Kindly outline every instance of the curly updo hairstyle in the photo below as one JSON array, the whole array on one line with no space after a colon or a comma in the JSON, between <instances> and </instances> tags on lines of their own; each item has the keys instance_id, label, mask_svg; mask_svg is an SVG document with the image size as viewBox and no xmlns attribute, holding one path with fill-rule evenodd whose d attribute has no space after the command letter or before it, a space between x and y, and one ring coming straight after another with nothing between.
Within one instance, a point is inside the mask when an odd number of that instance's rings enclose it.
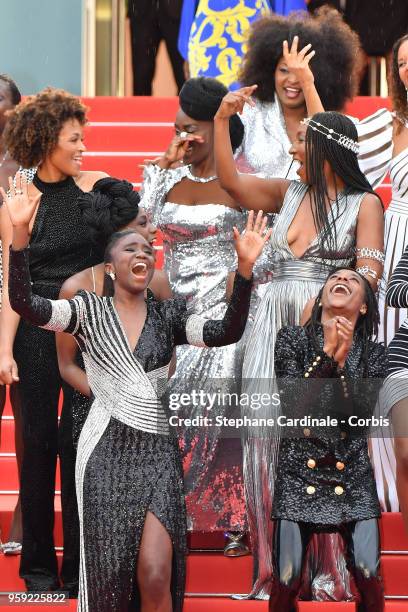
<instances>
[{"instance_id":1,"label":"curly updo hairstyle","mask_svg":"<svg viewBox=\"0 0 408 612\"><path fill-rule=\"evenodd\" d=\"M9 119L3 137L5 145L11 157L18 163L25 168L37 166L54 150L58 142L58 138L64 123L70 120L77 120L81 126L86 124L86 108L77 97L61 89L56 89L48 87L36 95L28 97L9 112Z\"/></svg>"},{"instance_id":2,"label":"curly updo hairstyle","mask_svg":"<svg viewBox=\"0 0 408 612\"><path fill-rule=\"evenodd\" d=\"M393 104L393 107L398 117L404 124L408 119L408 114L407 91L399 76L398 57L399 50L402 44L408 41L408 33L396 41L393 47L392 54L392 59L390 81L391 96Z\"/></svg>"},{"instance_id":3,"label":"curly updo hairstyle","mask_svg":"<svg viewBox=\"0 0 408 612\"><path fill-rule=\"evenodd\" d=\"M310 64L315 80L315 84L325 110L342 110L347 100L355 95L357 87L360 43L358 37L343 20L337 11L328 7L323 7L313 16L303 13L293 13L288 18L272 14L258 20L253 24L248 43L248 50L244 58L240 76L240 80L246 87L257 83L258 87L253 96L263 102L272 102L275 98L275 90L274 77L277 65L283 54L283 41L288 40L289 49L296 34L299 38L298 50L311 43L316 53Z\"/></svg>"},{"instance_id":4,"label":"curly updo hairstyle","mask_svg":"<svg viewBox=\"0 0 408 612\"><path fill-rule=\"evenodd\" d=\"M94 184L92 191L85 193L78 198L78 205L81 211L83 219L88 228L89 234L93 244L104 250L112 235L124 228L138 216L140 196L133 188L132 184L125 180L121 180L111 177L104 177Z\"/></svg>"}]
</instances>

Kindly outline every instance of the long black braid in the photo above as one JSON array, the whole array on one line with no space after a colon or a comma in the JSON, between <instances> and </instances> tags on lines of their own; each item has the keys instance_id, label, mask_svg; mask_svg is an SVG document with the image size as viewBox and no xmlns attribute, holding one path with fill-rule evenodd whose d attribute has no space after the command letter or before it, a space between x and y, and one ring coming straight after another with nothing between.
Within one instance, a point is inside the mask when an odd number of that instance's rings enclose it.
<instances>
[{"instance_id":1,"label":"long black braid","mask_svg":"<svg viewBox=\"0 0 408 612\"><path fill-rule=\"evenodd\" d=\"M328 212L327 205L329 198L327 183L323 170L326 160L330 165L335 180L335 174L345 182L345 197L355 191L370 193L381 199L374 191L367 179L359 168L357 154L338 144L334 138L329 138L313 128L314 123L308 126L306 133L306 169L308 182L311 186L310 191L312 213L321 251L327 254L328 259L334 259L337 252L337 242L336 223L340 216L338 192L336 188L335 198ZM328 130L332 129L339 134L342 134L355 141L359 140L355 125L348 117L336 112L315 113L312 118L313 122L318 122Z\"/></svg>"},{"instance_id":2,"label":"long black braid","mask_svg":"<svg viewBox=\"0 0 408 612\"><path fill-rule=\"evenodd\" d=\"M380 317L377 300L370 284L364 276L359 275L363 281L365 293L365 302L367 309L365 314L360 314L355 327L354 334L361 338L363 346L362 360L364 365L364 376L368 376L368 364L370 341L377 340ZM321 288L313 306L310 319L305 323L305 329L312 341L315 351L320 350L318 335L318 331L321 320L322 311L321 300L325 284L332 275L341 270L352 270L355 272L354 268L341 266L330 272L322 288Z\"/></svg>"}]
</instances>

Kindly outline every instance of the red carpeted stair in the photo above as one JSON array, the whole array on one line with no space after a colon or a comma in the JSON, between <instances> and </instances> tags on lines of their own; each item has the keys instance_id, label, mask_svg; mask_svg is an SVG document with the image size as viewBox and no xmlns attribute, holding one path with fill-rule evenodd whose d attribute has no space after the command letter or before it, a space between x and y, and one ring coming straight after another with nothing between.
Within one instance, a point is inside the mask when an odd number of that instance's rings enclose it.
<instances>
[{"instance_id":1,"label":"red carpeted stair","mask_svg":"<svg viewBox=\"0 0 408 612\"><path fill-rule=\"evenodd\" d=\"M165 149L174 131L173 124L177 106L177 99L141 98L100 98L84 100L90 108L90 124L86 129L86 141L87 151L83 169L103 170L115 177L129 179L139 189L142 172L140 165L146 159L154 158ZM190 538L191 552L188 559L186 612L206 612L210 610L225 612L267 612L267 602L232 600L229 595L235 593L246 593L250 588L252 568L252 558L228 559L222 556L223 539L221 534L193 534ZM397 514L385 514L381 522L382 544L382 570L387 598L386 612L408 612L408 538L404 533L401 516ZM18 483L14 452L14 422L8 404L2 418L2 434L0 452L0 527L3 541L7 539L12 513L17 499ZM18 577L19 558L0 556L0 591L24 591L24 584ZM380 98L358 98L346 111L351 115L361 118L384 106L389 106L388 101ZM300 612L350 612L355 610L355 603L300 602ZM60 498L57 492L56 499L55 545L60 550L62 546L62 532ZM390 199L390 187L387 183L378 190L386 205ZM59 609L60 605L47 605L35 604L37 610ZM76 602L71 602L64 610L76 610ZM28 606L13 605L14 609L26 610ZM160 252L157 266L163 265ZM0 600L0 609L6 609L5 603ZM55 489L60 490L58 475ZM209 552L210 549L221 549L217 552Z\"/></svg>"}]
</instances>

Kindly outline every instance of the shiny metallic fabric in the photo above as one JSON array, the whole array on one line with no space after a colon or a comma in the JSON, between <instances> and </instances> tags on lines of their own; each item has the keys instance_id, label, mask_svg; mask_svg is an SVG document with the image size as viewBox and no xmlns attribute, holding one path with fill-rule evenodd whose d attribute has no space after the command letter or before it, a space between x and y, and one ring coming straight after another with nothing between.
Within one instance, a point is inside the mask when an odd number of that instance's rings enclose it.
<instances>
[{"instance_id":1,"label":"shiny metallic fabric","mask_svg":"<svg viewBox=\"0 0 408 612\"><path fill-rule=\"evenodd\" d=\"M277 390L274 378L274 349L276 334L282 326L298 324L306 302L318 293L331 267L350 264L354 256L357 217L361 200L365 194L357 192L339 198L339 212L343 212L336 221L338 252L336 260L326 261L316 238L301 258L294 257L287 242L288 229L307 190L307 185L294 181L290 186L274 227L270 245L273 259L273 276L259 305L253 325L247 341L244 359L242 389L246 393L273 393ZM253 589L249 596L267 600L271 587L272 565L271 547L272 543L272 524L270 520L279 444L279 438L267 428L248 429L244 432L244 477L252 550L255 564ZM348 573L342 551L344 546L336 534L314 536L309 557L310 565L306 570L313 578L312 592L316 600L339 600L351 597ZM267 415L260 413L256 416L277 416L278 408L269 407Z\"/></svg>"},{"instance_id":2,"label":"shiny metallic fabric","mask_svg":"<svg viewBox=\"0 0 408 612\"><path fill-rule=\"evenodd\" d=\"M295 162L289 152L291 145L286 129L285 121L280 104L277 100L273 102L261 102L257 99L255 107L245 105L241 118L244 124L245 132L242 144L235 154L238 168L244 172L252 172L261 173L269 177L297 179L296 170L299 164Z\"/></svg>"},{"instance_id":3,"label":"shiny metallic fabric","mask_svg":"<svg viewBox=\"0 0 408 612\"><path fill-rule=\"evenodd\" d=\"M175 297L185 297L189 311L217 319L223 318L226 308L226 285L229 272L235 271L237 262L233 241L232 226L243 229L247 213L217 204L189 206L165 201L170 188L185 176L186 168L162 172L155 167L147 167L145 174L141 205L147 209L163 234L164 264ZM240 438L221 439L222 428L217 425L207 426L201 425L194 427L180 427L179 434L183 457L185 485L189 529L206 531L219 530L247 530L242 469L242 451ZM191 386L210 394L220 389L225 393L239 392L242 357L240 351L241 343L220 348L214 349L181 346L177 348L177 363L175 373L170 381L170 394L186 393ZM200 406L189 405L177 411L180 417L193 417L209 415L206 409ZM212 408L210 417L227 415L228 407L218 404Z\"/></svg>"}]
</instances>

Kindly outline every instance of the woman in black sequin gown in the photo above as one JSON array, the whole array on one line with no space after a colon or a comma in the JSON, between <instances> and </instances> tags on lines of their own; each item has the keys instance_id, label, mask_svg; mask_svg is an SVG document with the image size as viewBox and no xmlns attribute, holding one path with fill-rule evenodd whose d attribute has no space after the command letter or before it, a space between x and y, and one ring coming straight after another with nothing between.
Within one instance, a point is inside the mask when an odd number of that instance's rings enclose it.
<instances>
[{"instance_id":1,"label":"woman in black sequin gown","mask_svg":"<svg viewBox=\"0 0 408 612\"><path fill-rule=\"evenodd\" d=\"M85 108L77 98L61 90L47 89L17 105L9 117L4 139L11 156L24 167L39 166L33 182L28 188L30 197L38 204L30 226L30 271L35 292L47 298L57 298L62 284L69 276L101 260L101 255L92 247L76 201L83 192L91 189L95 181L107 175L99 172L81 172L81 161L83 150L83 128L86 121ZM24 453L21 476L21 493L23 532L23 547L19 574L25 580L27 589L43 591L59 587L57 561L53 538L55 477L59 435L61 444L60 458L63 474L66 442L71 436L66 424L66 411L63 409L58 435L57 410L61 387L55 344L54 334L34 326L20 319L11 309L8 299L8 250L11 242L12 228L4 205L1 210L1 233L3 245L4 289L0 326L1 337L0 364L0 380L9 385L18 375L22 409ZM75 594L75 582L77 578L77 565L75 541L70 537L69 519L66 510L71 502L62 495L64 527L64 556L61 575L65 588Z\"/></svg>"},{"instance_id":2,"label":"woman in black sequin gown","mask_svg":"<svg viewBox=\"0 0 408 612\"><path fill-rule=\"evenodd\" d=\"M176 436L170 435L173 423L162 403L172 352L176 345L189 343L201 346L221 346L238 341L244 330L249 309L253 266L271 232L262 237L266 224L259 213L254 225L251 213L244 236L234 230L238 267L232 298L224 317L221 321L207 320L197 315L188 313L186 300L179 298L158 302L150 292L145 299L145 291L153 273L155 260L152 248L144 238L132 230L114 233L105 251L106 271L114 281L114 297L101 297L89 292L80 292L73 300L48 300L32 293L28 262L28 224L33 210L23 182L23 195L11 195L6 202L14 228L10 261L10 299L13 308L35 325L73 334L81 348L94 400L79 440L76 468L77 495L81 526L81 555L79 612L124 612L130 609L175 612L182 610L184 594L184 562L186 527L182 469Z\"/></svg>"},{"instance_id":3,"label":"woman in black sequin gown","mask_svg":"<svg viewBox=\"0 0 408 612\"><path fill-rule=\"evenodd\" d=\"M65 506L68 516L65 524L70 528L64 539L71 541L72 555L72 575L79 577L79 522L75 488L75 470L76 450L80 433L91 406L91 394L82 359L75 339L69 334L62 333L56 335L56 342L59 366L61 377L70 387L71 395L64 394L65 423L67 432L73 434L64 438L65 457L62 478L64 497L68 502ZM128 182L107 177L97 181L91 192L82 195L78 201L84 223L88 228L91 241L99 252L103 252L110 237L116 231L130 229L137 231L148 240L151 245L155 242L157 230L149 221L143 209L138 207L139 195ZM105 275L104 264L101 262L76 274L65 281L58 296L65 299L73 298L79 290L92 291L98 295L111 295L110 279ZM149 287L159 301L171 297L171 291L165 272L156 269Z\"/></svg>"},{"instance_id":4,"label":"woman in black sequin gown","mask_svg":"<svg viewBox=\"0 0 408 612\"><path fill-rule=\"evenodd\" d=\"M368 454L367 434L381 383L386 374L386 349L370 339L377 333L379 316L376 298L367 281L352 269L338 269L331 273L316 299L311 318L305 327L293 326L282 328L278 334L275 349L275 365L282 401L282 416L288 425L282 429L272 515L276 522L273 549L276 581L270 600L270 611L296 609L295 600L300 587L301 573L307 547L312 535L317 532L339 532L345 541L350 567L361 596L359 611L380 612L384 609L384 596L379 572L380 546L377 518L381 515L373 471ZM308 416L317 419L337 419L329 426L319 422L295 423L289 420ZM356 417L364 421L356 428Z\"/></svg>"}]
</instances>

